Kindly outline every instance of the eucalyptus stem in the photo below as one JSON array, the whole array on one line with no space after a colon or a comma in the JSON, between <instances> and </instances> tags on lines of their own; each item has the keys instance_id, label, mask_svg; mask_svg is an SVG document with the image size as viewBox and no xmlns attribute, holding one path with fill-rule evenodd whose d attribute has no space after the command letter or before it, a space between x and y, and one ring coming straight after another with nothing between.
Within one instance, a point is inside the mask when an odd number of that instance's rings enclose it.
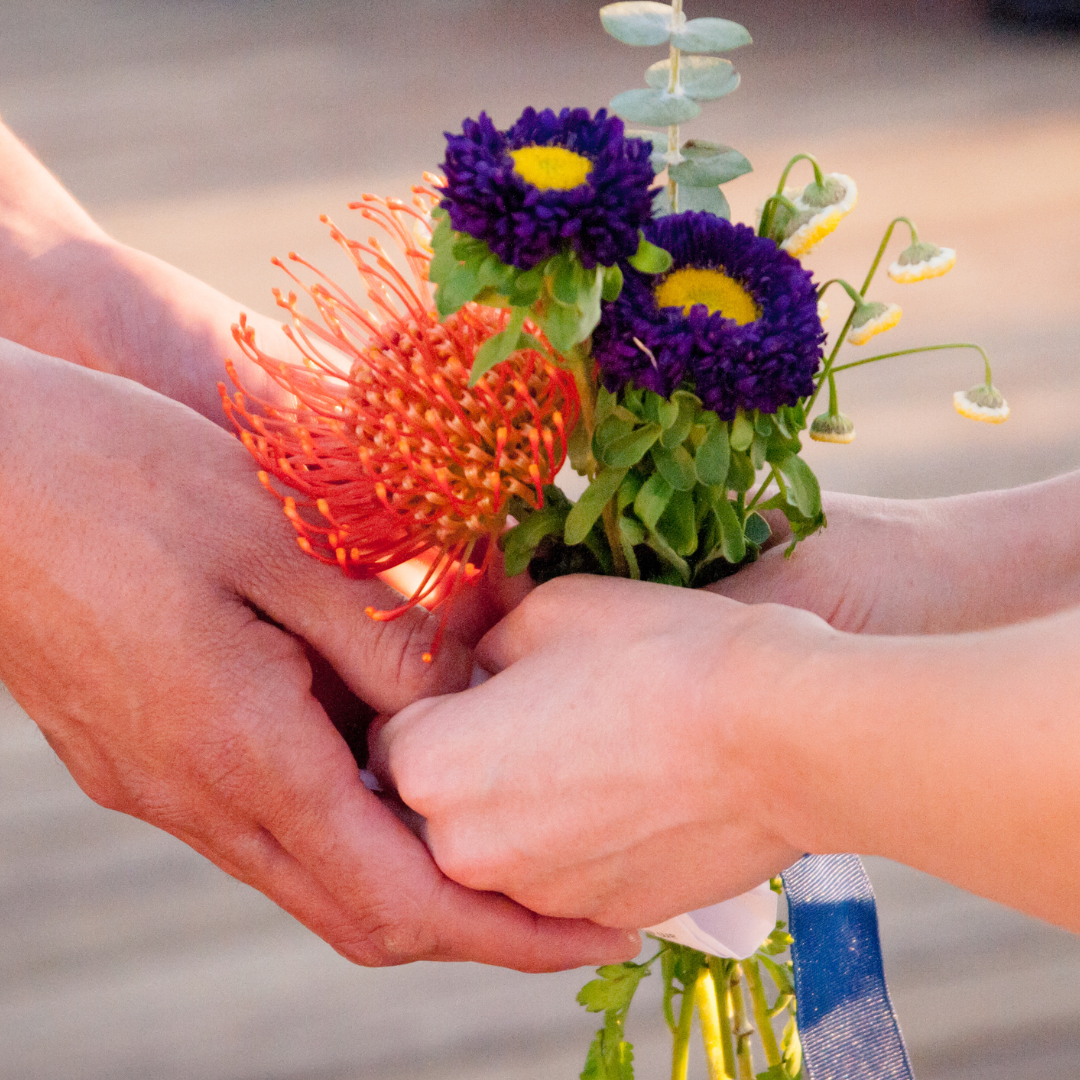
<instances>
[{"instance_id":1,"label":"eucalyptus stem","mask_svg":"<svg viewBox=\"0 0 1080 1080\"><path fill-rule=\"evenodd\" d=\"M769 1008L757 961L751 958L743 962L744 971L751 998L754 1015L767 1063L770 1068L782 1063L782 1058L770 1020Z\"/></svg>"},{"instance_id":2,"label":"eucalyptus stem","mask_svg":"<svg viewBox=\"0 0 1080 1080\"><path fill-rule=\"evenodd\" d=\"M732 965L729 983L736 1041L737 1080L755 1080L755 1076L751 1052L750 1038L754 1030L748 1019L742 989L742 969L740 964L736 963Z\"/></svg>"},{"instance_id":3,"label":"eucalyptus stem","mask_svg":"<svg viewBox=\"0 0 1080 1080\"><path fill-rule=\"evenodd\" d=\"M720 1039L726 1077L730 1080L735 1080L737 1070L734 1038L731 1021L730 974L731 962L715 957L708 957L708 965L718 1000L718 1009L720 1028Z\"/></svg>"},{"instance_id":4,"label":"eucalyptus stem","mask_svg":"<svg viewBox=\"0 0 1080 1080\"><path fill-rule=\"evenodd\" d=\"M699 1016L708 1070L709 1080L730 1080L725 1069L717 996L713 979L708 966L702 965L694 987L694 997Z\"/></svg>"},{"instance_id":5,"label":"eucalyptus stem","mask_svg":"<svg viewBox=\"0 0 1080 1080\"><path fill-rule=\"evenodd\" d=\"M689 1047L694 1006L694 991L692 986L686 986L683 991L678 1024L673 1041L672 1080L686 1080L688 1071Z\"/></svg>"},{"instance_id":6,"label":"eucalyptus stem","mask_svg":"<svg viewBox=\"0 0 1080 1080\"><path fill-rule=\"evenodd\" d=\"M832 375L845 370L881 360L920 353L961 348L969 348L977 350L983 358L985 371L986 383L989 387L992 381L992 375L989 359L982 347L974 343L946 343L942 344L905 349L874 356L847 363L833 369Z\"/></svg>"},{"instance_id":7,"label":"eucalyptus stem","mask_svg":"<svg viewBox=\"0 0 1080 1080\"><path fill-rule=\"evenodd\" d=\"M674 95L680 87L680 74L679 70L681 51L673 43L669 50L670 66L668 93ZM674 164L679 153L680 131L678 124L668 125L668 167ZM678 182L670 177L670 170L667 191L671 213L678 213ZM672 25L677 27L682 15L683 0L672 0Z\"/></svg>"}]
</instances>

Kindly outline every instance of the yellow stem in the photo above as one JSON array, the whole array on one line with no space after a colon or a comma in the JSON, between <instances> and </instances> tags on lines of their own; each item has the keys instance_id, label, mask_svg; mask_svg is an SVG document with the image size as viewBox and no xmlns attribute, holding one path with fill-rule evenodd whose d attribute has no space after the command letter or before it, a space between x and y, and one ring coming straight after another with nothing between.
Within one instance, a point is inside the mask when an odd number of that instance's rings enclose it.
<instances>
[{"instance_id":1,"label":"yellow stem","mask_svg":"<svg viewBox=\"0 0 1080 1080\"><path fill-rule=\"evenodd\" d=\"M726 1070L716 990L711 972L707 966L703 966L695 983L694 996L700 1020L709 1076L709 1080L735 1080Z\"/></svg>"}]
</instances>

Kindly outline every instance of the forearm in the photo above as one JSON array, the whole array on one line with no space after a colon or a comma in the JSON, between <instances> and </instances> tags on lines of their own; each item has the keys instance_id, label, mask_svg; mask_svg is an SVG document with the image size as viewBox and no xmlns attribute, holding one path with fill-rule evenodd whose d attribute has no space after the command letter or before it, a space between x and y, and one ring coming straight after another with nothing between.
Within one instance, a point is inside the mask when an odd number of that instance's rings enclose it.
<instances>
[{"instance_id":1,"label":"forearm","mask_svg":"<svg viewBox=\"0 0 1080 1080\"><path fill-rule=\"evenodd\" d=\"M783 773L777 802L796 846L815 852L855 851L889 857L1048 920L1079 931L1080 789L1075 780L1080 771L1080 609L1024 624L976 634L917 638L831 636L815 651L803 671L795 699L811 705L782 722Z\"/></svg>"},{"instance_id":2,"label":"forearm","mask_svg":"<svg viewBox=\"0 0 1080 1080\"><path fill-rule=\"evenodd\" d=\"M40 352L134 380L184 403L216 421L223 420L216 384L224 376L223 357L234 356L247 384L259 393L268 389L264 373L249 366L232 342L230 328L241 311L239 304L187 274L148 255L116 243L101 230L52 175L0 123L0 279L5 283L0 298L0 335ZM256 315L252 321L265 344L287 350L277 323Z\"/></svg>"}]
</instances>

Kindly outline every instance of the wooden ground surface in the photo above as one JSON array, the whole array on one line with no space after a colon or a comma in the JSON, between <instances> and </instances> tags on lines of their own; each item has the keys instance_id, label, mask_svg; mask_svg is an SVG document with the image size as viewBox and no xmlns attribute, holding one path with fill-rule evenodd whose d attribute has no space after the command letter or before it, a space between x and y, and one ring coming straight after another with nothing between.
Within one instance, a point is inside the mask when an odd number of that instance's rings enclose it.
<instances>
[{"instance_id":1,"label":"wooden ground surface","mask_svg":"<svg viewBox=\"0 0 1080 1080\"><path fill-rule=\"evenodd\" d=\"M950 410L950 393L977 380L974 362L939 354L890 369L856 371L842 397L860 432L852 447L811 446L812 461L829 487L902 496L933 495L1027 482L1080 466L1080 42L991 34L972 5L902 0L856 4L735 0L722 8L688 2L690 14L723 14L749 23L757 43L735 58L745 78L738 94L710 108L690 133L731 143L750 155L758 171L730 186L736 217L748 215L790 152L807 148L860 183L860 208L810 261L822 275L858 275L891 212L914 215L926 236L959 249L959 267L939 283L904 289L884 282L879 295L904 303L906 319L891 336L897 348L929 340L980 340L990 349L1015 416L1003 429L965 423ZM365 189L401 193L420 170L438 162L440 133L485 107L506 123L526 104L598 104L636 83L642 57L603 38L589 3L410 0L388 5L310 0L125 0L0 0L0 113L116 235L196 272L251 307L268 310L271 254L297 248L319 260L329 249L316 215L329 210L347 227L346 201ZM0 692L0 1080L427 1080L563 1080L576 1075L593 1022L571 1000L585 972L535 977L463 964L370 971L353 968L254 891L235 883L171 837L89 803L16 705ZM1080 940L900 867L872 860L893 993L921 1080L1029 1080L1080 1075ZM641 1008L636 1028L640 1077L662 1077L667 1046L654 1009Z\"/></svg>"}]
</instances>

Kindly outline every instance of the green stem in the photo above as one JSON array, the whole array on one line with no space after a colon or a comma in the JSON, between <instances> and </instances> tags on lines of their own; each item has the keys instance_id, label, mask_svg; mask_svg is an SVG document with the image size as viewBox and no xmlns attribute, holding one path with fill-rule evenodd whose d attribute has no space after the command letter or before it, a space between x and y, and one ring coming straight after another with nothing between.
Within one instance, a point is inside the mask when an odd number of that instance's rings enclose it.
<instances>
[{"instance_id":1,"label":"green stem","mask_svg":"<svg viewBox=\"0 0 1080 1080\"><path fill-rule=\"evenodd\" d=\"M823 186L823 174L819 164L813 155L806 153L801 153L792 157L783 171L776 190L776 195L781 195L791 170L799 161L806 160L810 162L814 170L815 178L815 183L819 186Z\"/></svg>"},{"instance_id":2,"label":"green stem","mask_svg":"<svg viewBox=\"0 0 1080 1080\"><path fill-rule=\"evenodd\" d=\"M829 394L829 416L837 416L839 412L837 388L835 380L835 371L831 371L828 376Z\"/></svg>"},{"instance_id":3,"label":"green stem","mask_svg":"<svg viewBox=\"0 0 1080 1080\"><path fill-rule=\"evenodd\" d=\"M730 979L731 962L715 957L709 957L708 965L717 995L720 1027L720 1039L726 1076L731 1080L735 1080L737 1066L731 1018Z\"/></svg>"},{"instance_id":4,"label":"green stem","mask_svg":"<svg viewBox=\"0 0 1080 1080\"><path fill-rule=\"evenodd\" d=\"M907 218L902 216L893 219L888 226L862 288L861 295L865 295L871 283L890 240L895 226L900 223L907 224L911 233L912 243L916 243L918 239L914 224Z\"/></svg>"},{"instance_id":5,"label":"green stem","mask_svg":"<svg viewBox=\"0 0 1080 1080\"><path fill-rule=\"evenodd\" d=\"M674 1039L672 1065L672 1080L687 1080L689 1047L694 1004L694 996L693 985L683 987L678 1025Z\"/></svg>"},{"instance_id":6,"label":"green stem","mask_svg":"<svg viewBox=\"0 0 1080 1080\"><path fill-rule=\"evenodd\" d=\"M680 85L680 62L681 50L671 44L669 53L670 59L670 71L668 92L675 95ZM668 126L668 145L669 169L673 158L679 152L680 135L679 124ZM678 186L676 181L669 176L668 185L669 208L672 214L678 212ZM672 24L676 25L681 21L683 0L672 0Z\"/></svg>"},{"instance_id":7,"label":"green stem","mask_svg":"<svg viewBox=\"0 0 1080 1080\"><path fill-rule=\"evenodd\" d=\"M602 512L602 518L606 537L610 548L616 576L630 577L630 569L623 549L615 501L617 494L605 506Z\"/></svg>"},{"instance_id":8,"label":"green stem","mask_svg":"<svg viewBox=\"0 0 1080 1080\"><path fill-rule=\"evenodd\" d=\"M737 1080L755 1080L751 1049L750 1038L754 1030L747 1017L742 989L742 970L739 963L732 965L729 983L736 1041Z\"/></svg>"},{"instance_id":9,"label":"green stem","mask_svg":"<svg viewBox=\"0 0 1080 1080\"><path fill-rule=\"evenodd\" d=\"M825 380L831 373L836 356L846 337L857 309L855 306L850 312L818 379L814 392L807 401L804 412L809 415Z\"/></svg>"},{"instance_id":10,"label":"green stem","mask_svg":"<svg viewBox=\"0 0 1080 1080\"><path fill-rule=\"evenodd\" d=\"M757 961L749 958L743 964L752 1004L755 1019L767 1063L771 1067L780 1065L782 1058L769 1017L769 1008Z\"/></svg>"},{"instance_id":11,"label":"green stem","mask_svg":"<svg viewBox=\"0 0 1080 1080\"><path fill-rule=\"evenodd\" d=\"M768 236L773 224L776 207L782 205L788 208L793 214L797 213L797 209L789 198L781 194L774 194L767 199L763 207L761 219L758 230L758 236Z\"/></svg>"},{"instance_id":12,"label":"green stem","mask_svg":"<svg viewBox=\"0 0 1080 1080\"><path fill-rule=\"evenodd\" d=\"M726 1073L717 996L713 978L707 965L703 965L695 983L694 992L701 1028L708 1071L709 1080L730 1080Z\"/></svg>"},{"instance_id":13,"label":"green stem","mask_svg":"<svg viewBox=\"0 0 1080 1080\"><path fill-rule=\"evenodd\" d=\"M745 514L747 517L763 496L768 486L773 479L777 477L775 467L772 467L768 475L763 482L761 486L751 500L745 507ZM742 520L745 521L745 516Z\"/></svg>"},{"instance_id":14,"label":"green stem","mask_svg":"<svg viewBox=\"0 0 1080 1080\"><path fill-rule=\"evenodd\" d=\"M974 343L947 343L938 345L918 347L900 350L874 356L847 363L832 370L830 377L839 372L885 359L914 354L960 348L969 348L977 350L984 360L986 385L990 386L992 382L991 366L987 355L982 347Z\"/></svg>"}]
</instances>

